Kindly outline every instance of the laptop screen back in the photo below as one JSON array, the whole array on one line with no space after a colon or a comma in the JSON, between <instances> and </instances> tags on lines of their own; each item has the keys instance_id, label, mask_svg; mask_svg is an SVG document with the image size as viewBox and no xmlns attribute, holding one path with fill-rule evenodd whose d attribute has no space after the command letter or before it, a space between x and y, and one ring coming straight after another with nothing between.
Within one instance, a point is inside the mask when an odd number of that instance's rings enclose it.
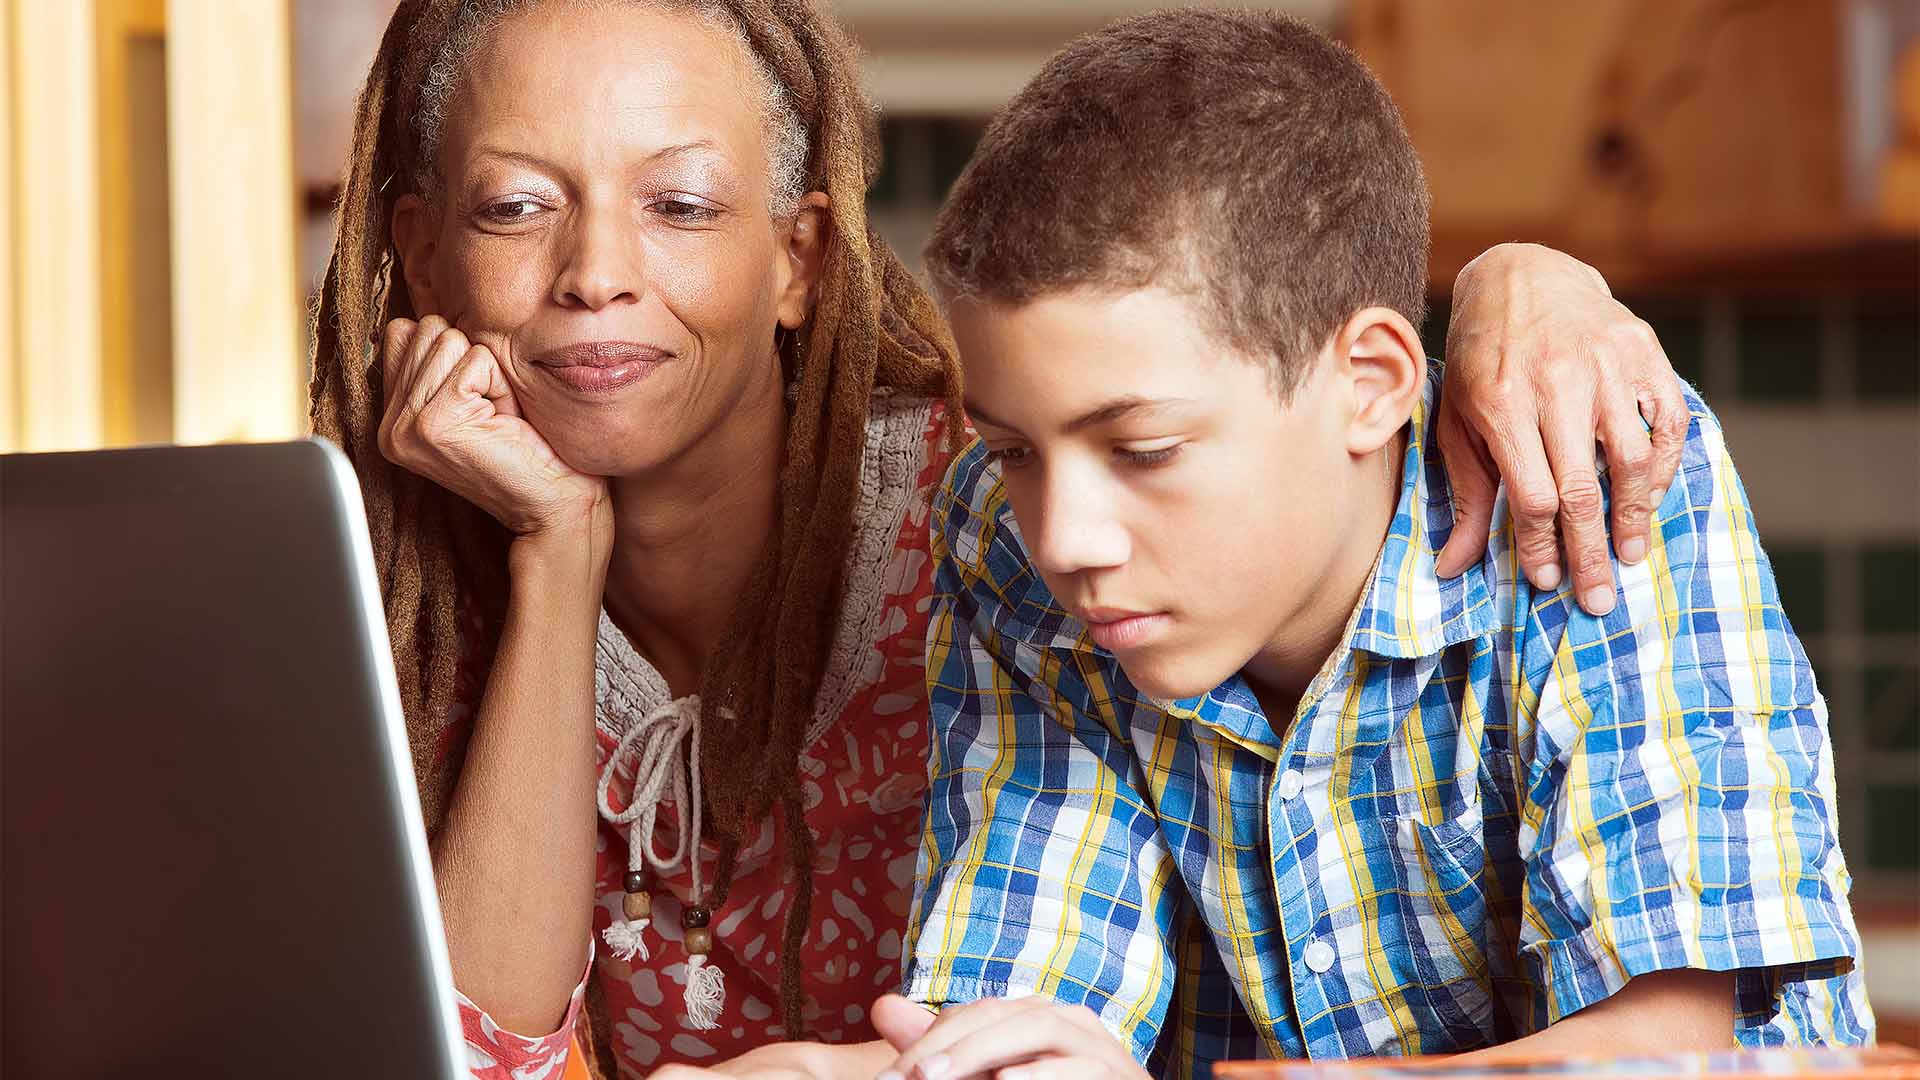
<instances>
[{"instance_id":1,"label":"laptop screen back","mask_svg":"<svg viewBox=\"0 0 1920 1080\"><path fill-rule=\"evenodd\" d=\"M445 959L357 494L338 451L312 443L0 457L0 946L2 1070L10 1077L131 1075L448 1076L463 1073Z\"/></svg>"}]
</instances>

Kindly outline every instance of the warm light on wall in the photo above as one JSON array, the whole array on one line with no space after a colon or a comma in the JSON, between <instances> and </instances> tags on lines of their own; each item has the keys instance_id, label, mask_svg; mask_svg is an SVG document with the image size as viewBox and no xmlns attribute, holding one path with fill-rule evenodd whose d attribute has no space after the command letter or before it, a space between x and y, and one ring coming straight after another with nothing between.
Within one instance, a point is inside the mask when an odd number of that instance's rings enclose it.
<instances>
[{"instance_id":1,"label":"warm light on wall","mask_svg":"<svg viewBox=\"0 0 1920 1080\"><path fill-rule=\"evenodd\" d=\"M183 443L280 439L303 433L305 365L300 332L304 318L295 268L289 21L285 0L6 0L0 19L0 451L77 449L168 439Z\"/></svg>"},{"instance_id":2,"label":"warm light on wall","mask_svg":"<svg viewBox=\"0 0 1920 1080\"><path fill-rule=\"evenodd\" d=\"M90 0L56 3L13 2L8 5L7 102L11 128L5 153L13 181L4 210L9 236L5 257L12 317L0 349L0 376L10 392L1 399L9 415L0 437L11 437L10 449L49 450L91 447L101 441L99 216L95 99L95 10Z\"/></svg>"},{"instance_id":3,"label":"warm light on wall","mask_svg":"<svg viewBox=\"0 0 1920 1080\"><path fill-rule=\"evenodd\" d=\"M304 363L300 342L301 310L295 265L288 11L284 1L172 0L168 6L168 107L173 273L174 439L179 442L250 441L294 437L304 431Z\"/></svg>"}]
</instances>

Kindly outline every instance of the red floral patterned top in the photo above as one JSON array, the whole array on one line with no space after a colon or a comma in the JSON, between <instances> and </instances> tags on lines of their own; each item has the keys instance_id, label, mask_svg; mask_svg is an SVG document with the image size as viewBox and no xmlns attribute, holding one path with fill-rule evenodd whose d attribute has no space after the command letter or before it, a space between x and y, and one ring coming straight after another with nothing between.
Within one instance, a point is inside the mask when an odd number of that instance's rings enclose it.
<instances>
[{"instance_id":1,"label":"red floral patterned top","mask_svg":"<svg viewBox=\"0 0 1920 1080\"><path fill-rule=\"evenodd\" d=\"M924 654L931 576L927 547L929 499L947 464L944 410L935 403L884 394L876 397L855 518L859 532L849 558L839 637L819 694L818 733L800 759L806 814L816 845L814 892L802 966L810 1034L829 1043L875 1039L866 1011L874 998L901 986L901 940L911 896L926 773L927 725ZM727 905L712 914L713 949L708 959L725 974L725 1001L716 1030L696 1030L681 1005L688 964L679 918L691 886L685 870L654 882L648 959L618 960L599 936L621 913L628 860L627 832L602 821L598 837L595 937L589 966L563 1024L551 1034L505 1032L462 994L459 1001L474 1076L486 1080L560 1080L589 979L598 981L608 1006L621 1073L636 1078L666 1063L714 1064L785 1036L779 1014L779 946L790 891L770 821L756 844L741 852ZM665 684L603 614L597 656L599 760L604 770L627 726L667 702ZM485 686L484 664L472 663L465 671L449 742L465 739ZM634 781L630 755L615 766L614 805L623 805ZM656 826L656 850L675 848L674 814L663 810ZM709 844L702 852L710 881L714 854Z\"/></svg>"}]
</instances>

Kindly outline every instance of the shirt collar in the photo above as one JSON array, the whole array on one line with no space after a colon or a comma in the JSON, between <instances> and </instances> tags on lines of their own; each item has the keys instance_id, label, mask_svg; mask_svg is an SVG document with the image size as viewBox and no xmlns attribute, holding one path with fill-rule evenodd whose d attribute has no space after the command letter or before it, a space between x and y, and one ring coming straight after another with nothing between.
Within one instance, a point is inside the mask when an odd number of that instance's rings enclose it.
<instances>
[{"instance_id":1,"label":"shirt collar","mask_svg":"<svg viewBox=\"0 0 1920 1080\"><path fill-rule=\"evenodd\" d=\"M1399 499L1371 582L1362 595L1346 645L1384 657L1405 659L1433 655L1460 642L1489 634L1495 623L1491 594L1482 562L1474 562L1459 577L1444 579L1437 574L1437 554L1450 535L1454 519L1451 488L1436 442L1441 366L1430 362L1427 384L1408 425Z\"/></svg>"}]
</instances>

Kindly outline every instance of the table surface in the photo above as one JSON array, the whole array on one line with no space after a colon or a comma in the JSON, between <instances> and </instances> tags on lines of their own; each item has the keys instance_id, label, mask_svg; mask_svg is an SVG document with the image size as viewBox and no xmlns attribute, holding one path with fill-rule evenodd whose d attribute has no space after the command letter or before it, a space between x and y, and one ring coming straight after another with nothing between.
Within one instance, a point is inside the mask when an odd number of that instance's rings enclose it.
<instances>
[{"instance_id":1,"label":"table surface","mask_svg":"<svg viewBox=\"0 0 1920 1080\"><path fill-rule=\"evenodd\" d=\"M1534 1077L1697 1077L1736 1078L1811 1075L1836 1080L1843 1078L1920 1078L1920 1052L1884 1043L1876 1048L1786 1049L1592 1059L1540 1058L1497 1064L1471 1064L1442 1057L1418 1058L1375 1058L1333 1062L1277 1061L1221 1063L1214 1070L1216 1080L1469 1080L1476 1078Z\"/></svg>"}]
</instances>

